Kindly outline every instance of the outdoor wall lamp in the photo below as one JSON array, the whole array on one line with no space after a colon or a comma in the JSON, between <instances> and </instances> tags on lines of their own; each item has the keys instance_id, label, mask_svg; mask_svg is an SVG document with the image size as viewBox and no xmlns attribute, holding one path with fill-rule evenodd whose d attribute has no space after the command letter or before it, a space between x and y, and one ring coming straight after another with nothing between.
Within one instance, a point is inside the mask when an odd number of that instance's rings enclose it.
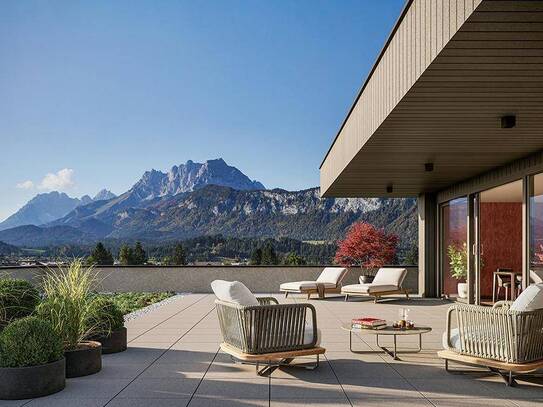
<instances>
[{"instance_id":1,"label":"outdoor wall lamp","mask_svg":"<svg viewBox=\"0 0 543 407\"><path fill-rule=\"evenodd\" d=\"M424 164L425 170L427 172L432 172L434 169L434 163L429 162Z\"/></svg>"},{"instance_id":2,"label":"outdoor wall lamp","mask_svg":"<svg viewBox=\"0 0 543 407\"><path fill-rule=\"evenodd\" d=\"M516 125L516 116L514 115L507 115L501 117L501 128L514 128Z\"/></svg>"},{"instance_id":3,"label":"outdoor wall lamp","mask_svg":"<svg viewBox=\"0 0 543 407\"><path fill-rule=\"evenodd\" d=\"M386 190L387 193L392 193L393 191L393 186L391 185L387 185Z\"/></svg>"}]
</instances>

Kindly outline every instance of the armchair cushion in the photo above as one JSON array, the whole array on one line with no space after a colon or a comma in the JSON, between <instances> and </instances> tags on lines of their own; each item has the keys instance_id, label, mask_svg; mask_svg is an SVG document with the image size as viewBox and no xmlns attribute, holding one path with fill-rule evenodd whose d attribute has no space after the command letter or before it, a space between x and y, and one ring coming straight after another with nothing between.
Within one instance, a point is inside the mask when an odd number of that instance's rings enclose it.
<instances>
[{"instance_id":1,"label":"armchair cushion","mask_svg":"<svg viewBox=\"0 0 543 407\"><path fill-rule=\"evenodd\" d=\"M336 267L326 267L321 273L319 277L315 280L319 283L332 284L336 287L339 283L343 275L347 270L346 268Z\"/></svg>"},{"instance_id":2,"label":"armchair cushion","mask_svg":"<svg viewBox=\"0 0 543 407\"><path fill-rule=\"evenodd\" d=\"M515 311L534 311L539 309L543 309L543 284L532 284L525 289L513 303L510 308L510 310Z\"/></svg>"},{"instance_id":3,"label":"armchair cushion","mask_svg":"<svg viewBox=\"0 0 543 407\"><path fill-rule=\"evenodd\" d=\"M458 328L454 328L452 329L451 330L450 337L450 341L453 349L460 351L460 337L459 330ZM447 335L447 331L446 330L443 334L442 339L442 345L444 349L448 349L449 348Z\"/></svg>"},{"instance_id":4,"label":"armchair cushion","mask_svg":"<svg viewBox=\"0 0 543 407\"><path fill-rule=\"evenodd\" d=\"M303 344L306 345L312 343L313 339L313 328L311 324L306 324L304 331L304 337ZM319 346L320 345L321 337L321 332L319 328L317 328L317 340L315 346Z\"/></svg>"},{"instance_id":5,"label":"armchair cushion","mask_svg":"<svg viewBox=\"0 0 543 407\"><path fill-rule=\"evenodd\" d=\"M380 268L374 278L372 285L391 286L401 287L402 283L405 278L407 271L405 268Z\"/></svg>"},{"instance_id":6,"label":"armchair cushion","mask_svg":"<svg viewBox=\"0 0 543 407\"><path fill-rule=\"evenodd\" d=\"M219 300L244 306L258 306L259 304L257 299L243 283L236 281L215 280L211 283L211 287L216 296Z\"/></svg>"}]
</instances>

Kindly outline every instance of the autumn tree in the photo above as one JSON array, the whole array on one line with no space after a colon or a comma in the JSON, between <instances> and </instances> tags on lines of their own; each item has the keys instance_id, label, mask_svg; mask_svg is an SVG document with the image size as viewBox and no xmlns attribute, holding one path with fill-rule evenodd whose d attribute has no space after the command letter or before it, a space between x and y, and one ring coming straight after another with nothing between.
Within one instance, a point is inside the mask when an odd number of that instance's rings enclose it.
<instances>
[{"instance_id":1,"label":"autumn tree","mask_svg":"<svg viewBox=\"0 0 543 407\"><path fill-rule=\"evenodd\" d=\"M379 229L369 223L361 222L356 222L349 229L344 240L339 242L335 257L335 262L345 266L360 266L366 268L378 268L393 262L395 258L398 241L398 237L394 234L387 234L383 229Z\"/></svg>"}]
</instances>

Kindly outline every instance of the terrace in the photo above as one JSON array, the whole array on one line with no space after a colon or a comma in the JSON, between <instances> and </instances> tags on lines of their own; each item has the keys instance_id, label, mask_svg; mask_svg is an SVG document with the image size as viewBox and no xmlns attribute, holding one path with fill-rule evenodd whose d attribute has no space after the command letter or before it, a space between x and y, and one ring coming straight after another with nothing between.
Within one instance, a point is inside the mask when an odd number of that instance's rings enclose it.
<instances>
[{"instance_id":1,"label":"terrace","mask_svg":"<svg viewBox=\"0 0 543 407\"><path fill-rule=\"evenodd\" d=\"M534 376L519 381L518 387L507 387L494 376L485 374L452 375L444 371L443 361L437 358L436 351L441 349L441 335L445 328L445 312L451 303L447 301L422 299L387 301L377 304L363 300L344 302L341 297L309 301L316 307L319 326L322 332L322 344L327 350L318 369L311 371L292 368L277 369L268 377L257 377L254 366L236 364L218 348L221 340L213 294L188 294L126 323L128 330L129 349L125 352L103 356L103 369L95 375L68 380L63 391L41 399L1 402L1 406L254 406L309 405L336 406L381 405L451 406L462 405L527 406L543 401L543 379ZM421 325L431 326L433 331L423 336L423 351L418 354L403 354L400 361L394 361L385 354L357 354L349 352L348 333L340 329L341 324L359 315L374 315L395 321L400 307L409 307L411 318ZM362 350L376 350L373 336L354 337L353 347ZM399 338L399 346L417 347L416 338ZM301 302L306 300L298 295L286 299L277 296L281 303Z\"/></svg>"}]
</instances>

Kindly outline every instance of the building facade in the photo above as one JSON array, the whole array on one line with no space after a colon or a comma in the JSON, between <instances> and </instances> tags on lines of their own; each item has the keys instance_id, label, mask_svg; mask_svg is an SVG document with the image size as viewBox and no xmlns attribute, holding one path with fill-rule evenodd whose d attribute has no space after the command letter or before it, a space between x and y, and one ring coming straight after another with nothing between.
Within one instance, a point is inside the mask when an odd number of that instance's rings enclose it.
<instances>
[{"instance_id":1,"label":"building facade","mask_svg":"<svg viewBox=\"0 0 543 407\"><path fill-rule=\"evenodd\" d=\"M543 1L463 0L413 0L407 2L377 61L357 96L320 167L322 196L361 197L418 197L419 227L419 292L430 297L463 295L463 282L467 284L467 302L486 303L515 296L522 288L541 279L543 264Z\"/></svg>"}]
</instances>

